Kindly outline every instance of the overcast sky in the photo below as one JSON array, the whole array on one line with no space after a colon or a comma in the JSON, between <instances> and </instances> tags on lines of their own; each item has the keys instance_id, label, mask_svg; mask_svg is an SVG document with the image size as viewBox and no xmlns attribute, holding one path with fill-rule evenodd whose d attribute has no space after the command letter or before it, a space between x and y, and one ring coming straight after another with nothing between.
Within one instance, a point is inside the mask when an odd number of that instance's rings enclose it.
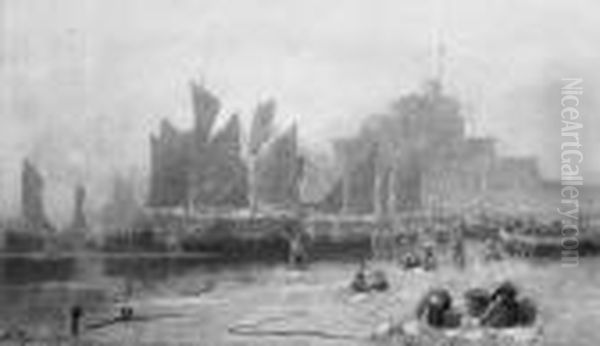
<instances>
[{"instance_id":1,"label":"overcast sky","mask_svg":"<svg viewBox=\"0 0 600 346\"><path fill-rule=\"evenodd\" d=\"M598 94L600 87L600 26L600 2L593 0L486 1L337 0L0 0L0 210L14 210L17 203L19 162L25 154L35 159L48 177L50 209L56 214L70 204L70 186L77 180L85 180L96 191L104 190L105 182L114 170L144 169L148 162L148 134L156 129L160 118L166 117L182 128L191 126L189 80L201 79L224 101L224 116L236 111L246 120L258 101L275 97L282 122L299 119L301 140L316 148L334 137L352 133L367 114L384 112L394 98L420 87L432 71L431 54L436 31L447 45L446 89L461 100L474 133L495 136L502 154L539 155L544 176L556 178L559 174L558 159L561 78L583 77L585 93L581 107L585 131L585 162L587 171L600 171L600 122Z\"/></svg>"}]
</instances>

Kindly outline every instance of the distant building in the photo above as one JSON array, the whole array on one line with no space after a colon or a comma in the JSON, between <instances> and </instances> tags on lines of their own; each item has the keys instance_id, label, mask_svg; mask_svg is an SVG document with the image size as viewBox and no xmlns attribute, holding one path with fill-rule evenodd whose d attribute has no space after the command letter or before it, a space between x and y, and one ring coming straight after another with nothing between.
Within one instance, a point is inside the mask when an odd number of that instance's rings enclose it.
<instances>
[{"instance_id":1,"label":"distant building","mask_svg":"<svg viewBox=\"0 0 600 346\"><path fill-rule=\"evenodd\" d=\"M538 170L538 162L536 158L527 157L523 158L509 157L501 158L495 161L493 168L490 172L488 181L490 189L528 189L535 186L538 187L541 177Z\"/></svg>"},{"instance_id":2,"label":"distant building","mask_svg":"<svg viewBox=\"0 0 600 346\"><path fill-rule=\"evenodd\" d=\"M465 122L459 102L444 93L441 83L436 79L428 83L424 91L403 96L394 103L389 114L379 115L369 118L357 136L337 141L334 145L343 166L343 173L338 184L333 186L331 192L321 203L321 210L330 212L337 206L336 212L355 214L367 213L386 214L418 209L457 209L472 202L483 195L496 191L537 189L542 181L537 171L537 161L532 158L502 158L497 156L494 139L468 137L465 132Z\"/></svg>"}]
</instances>

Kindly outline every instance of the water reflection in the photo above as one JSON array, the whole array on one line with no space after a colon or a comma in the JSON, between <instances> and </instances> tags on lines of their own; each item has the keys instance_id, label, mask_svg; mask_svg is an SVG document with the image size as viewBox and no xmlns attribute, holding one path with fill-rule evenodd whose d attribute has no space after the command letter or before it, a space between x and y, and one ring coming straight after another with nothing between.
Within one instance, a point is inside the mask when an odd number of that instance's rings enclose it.
<instances>
[{"instance_id":1,"label":"water reflection","mask_svg":"<svg viewBox=\"0 0 600 346\"><path fill-rule=\"evenodd\" d=\"M6 258L0 259L0 263L2 276L1 281L4 285L22 285L56 281L68 281L72 279L75 274L76 266L76 260L71 258L51 259L46 259L19 257L17 258Z\"/></svg>"}]
</instances>

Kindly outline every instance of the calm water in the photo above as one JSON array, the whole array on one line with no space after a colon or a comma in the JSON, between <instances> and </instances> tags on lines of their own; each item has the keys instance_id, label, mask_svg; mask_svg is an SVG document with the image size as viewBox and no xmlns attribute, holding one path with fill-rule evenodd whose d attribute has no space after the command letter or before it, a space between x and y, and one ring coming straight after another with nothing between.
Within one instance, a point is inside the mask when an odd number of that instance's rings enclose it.
<instances>
[{"instance_id":1,"label":"calm water","mask_svg":"<svg viewBox=\"0 0 600 346\"><path fill-rule=\"evenodd\" d=\"M75 303L85 305L87 313L100 315L108 310L114 301L126 297L158 296L175 287L179 293L201 289L208 283L236 282L250 295L256 285L256 294L260 294L256 275L264 278L280 270L280 266L265 264L252 266L253 270L246 266L221 265L200 260L151 259L124 260L126 259L76 261L71 263L40 264L25 259L15 260L1 259L2 285L0 289L0 328L19 325L49 333L67 329L67 307ZM468 274L468 278L479 276L479 282L507 277L516 281L538 301L542 309L548 345L597 345L600 340L600 258L583 258L578 268L562 268L558 262L549 261L529 262L511 259L494 270L494 276L485 267ZM354 265L335 262L322 262L313 265L311 273L316 279L325 281L335 277L342 279L350 273ZM462 281L460 277L449 279L452 275L445 273L445 281L453 280Z\"/></svg>"}]
</instances>

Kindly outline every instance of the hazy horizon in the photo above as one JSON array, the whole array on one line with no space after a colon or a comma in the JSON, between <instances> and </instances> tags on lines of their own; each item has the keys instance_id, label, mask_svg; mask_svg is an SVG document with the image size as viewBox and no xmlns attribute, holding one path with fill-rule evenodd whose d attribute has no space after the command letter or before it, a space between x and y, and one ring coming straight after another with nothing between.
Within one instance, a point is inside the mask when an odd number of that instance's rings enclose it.
<instances>
[{"instance_id":1,"label":"hazy horizon","mask_svg":"<svg viewBox=\"0 0 600 346\"><path fill-rule=\"evenodd\" d=\"M559 177L560 111L561 78L583 78L584 93L581 104L585 180L599 182L600 160L600 136L593 131L600 128L599 108L600 72L600 31L596 24L600 4L591 0L565 1L397 1L336 1L248 0L232 1L150 0L128 1L106 0L0 0L0 216L18 212L20 163L28 155L46 175L47 208L53 219L64 220L70 218L73 186L80 181L89 187L89 206L96 209L106 197L107 187L113 173L144 175L148 162L149 133L157 131L160 119L167 118L180 128L190 128L192 121L189 81L200 80L222 100L224 117L236 111L246 124L258 102L271 98L276 99L280 124L298 119L301 142L318 151L332 138L352 134L367 115L386 112L394 99L419 88L432 71L431 55L436 32L444 40L447 52L444 79L447 92L461 100L473 134L497 137L499 152L504 155L537 155L543 176L552 180Z\"/></svg>"}]
</instances>

